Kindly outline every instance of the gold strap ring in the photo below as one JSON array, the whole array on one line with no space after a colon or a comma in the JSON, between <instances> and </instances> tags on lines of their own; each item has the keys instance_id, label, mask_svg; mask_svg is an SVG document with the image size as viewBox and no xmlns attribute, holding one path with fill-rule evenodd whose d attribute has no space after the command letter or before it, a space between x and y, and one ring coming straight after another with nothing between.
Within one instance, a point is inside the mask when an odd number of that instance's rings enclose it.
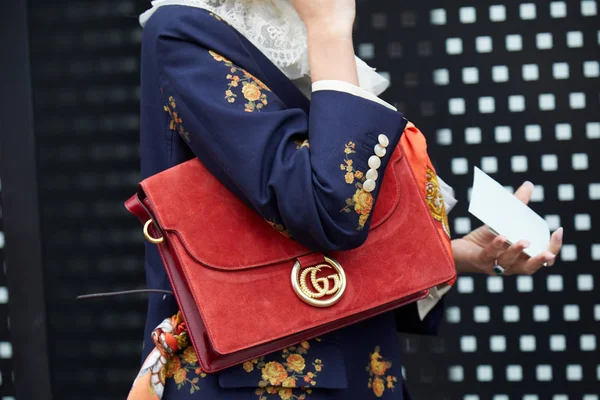
<instances>
[{"instance_id":1,"label":"gold strap ring","mask_svg":"<svg viewBox=\"0 0 600 400\"><path fill-rule=\"evenodd\" d=\"M159 244L163 242L164 241L164 237L155 238L150 235L149 232L149 228L151 224L154 220L150 219L144 224L143 231L143 233L146 239L151 243L155 244Z\"/></svg>"}]
</instances>

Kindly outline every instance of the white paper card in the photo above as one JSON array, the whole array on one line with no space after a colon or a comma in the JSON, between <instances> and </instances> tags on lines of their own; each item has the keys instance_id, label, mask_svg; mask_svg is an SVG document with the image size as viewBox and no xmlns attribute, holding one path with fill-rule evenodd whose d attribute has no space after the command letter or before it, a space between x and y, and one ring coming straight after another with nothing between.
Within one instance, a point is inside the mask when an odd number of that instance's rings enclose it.
<instances>
[{"instance_id":1,"label":"white paper card","mask_svg":"<svg viewBox=\"0 0 600 400\"><path fill-rule=\"evenodd\" d=\"M510 245L524 239L530 242L530 246L523 251L530 256L535 256L548 249L550 241L550 230L546 221L496 181L481 170L475 166L472 194L469 208L469 212L491 228L497 234L506 237Z\"/></svg>"}]
</instances>

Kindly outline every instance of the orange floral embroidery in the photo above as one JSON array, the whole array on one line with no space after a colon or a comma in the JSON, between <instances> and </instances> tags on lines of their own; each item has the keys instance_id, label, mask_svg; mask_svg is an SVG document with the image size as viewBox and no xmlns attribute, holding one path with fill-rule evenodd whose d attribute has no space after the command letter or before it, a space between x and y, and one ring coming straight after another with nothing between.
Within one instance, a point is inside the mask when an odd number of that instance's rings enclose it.
<instances>
[{"instance_id":1,"label":"orange floral embroidery","mask_svg":"<svg viewBox=\"0 0 600 400\"><path fill-rule=\"evenodd\" d=\"M295 140L296 145L296 149L300 149L303 147L310 148L309 140L307 139L305 140Z\"/></svg>"},{"instance_id":2,"label":"orange floral embroidery","mask_svg":"<svg viewBox=\"0 0 600 400\"><path fill-rule=\"evenodd\" d=\"M357 230L362 230L364 227L370 215L373 204L373 198L370 192L363 190L362 184L366 179L363 172L354 168L353 164L353 160L349 158L350 155L356 153L355 149L356 145L352 141L345 145L344 153L345 153L344 163L340 165L340 169L345 172L344 179L347 184L354 184L357 190L351 198L346 199L346 206L340 211L349 213L353 208L358 217L358 223Z\"/></svg>"},{"instance_id":3,"label":"orange floral embroidery","mask_svg":"<svg viewBox=\"0 0 600 400\"><path fill-rule=\"evenodd\" d=\"M441 223L446 234L450 237L450 229L444 201L437 176L433 169L427 168L426 199L430 212L433 218Z\"/></svg>"},{"instance_id":4,"label":"orange floral embroidery","mask_svg":"<svg viewBox=\"0 0 600 400\"><path fill-rule=\"evenodd\" d=\"M272 361L265 362L265 356L245 362L242 367L246 372L250 373L256 370L260 371L261 375L261 379L258 383L259 388L254 392L258 396L258 400L267 400L269 395L277 395L283 400L305 400L312 392L311 387L316 385L316 380L318 372L322 371L323 365L321 359L316 359L312 364L312 371L306 371L307 367L304 356L310 348L310 343L306 341L295 346L291 346L281 351L282 362ZM303 393L299 395L294 394L293 388L301 389Z\"/></svg>"},{"instance_id":5,"label":"orange floral embroidery","mask_svg":"<svg viewBox=\"0 0 600 400\"><path fill-rule=\"evenodd\" d=\"M246 101L245 105L245 112L259 112L268 105L267 95L261 91L271 91L262 81L243 69L236 67L231 61L215 52L211 50L209 52L216 61L222 62L228 67L230 72L226 77L229 81L228 87L225 93L225 99L230 103L234 103L239 95L236 92L241 85L241 93Z\"/></svg>"},{"instance_id":6,"label":"orange floral embroidery","mask_svg":"<svg viewBox=\"0 0 600 400\"><path fill-rule=\"evenodd\" d=\"M166 367L164 370L166 379L172 379L177 386L177 389L180 390L190 384L190 395L201 389L198 385L199 380L206 377L208 375L199 367L197 357L193 347L189 346L183 352L171 356L167 361Z\"/></svg>"},{"instance_id":7,"label":"orange floral embroidery","mask_svg":"<svg viewBox=\"0 0 600 400\"><path fill-rule=\"evenodd\" d=\"M182 136L182 138L188 142L190 141L190 137L188 132L184 129L182 120L179 116L176 110L177 105L173 96L168 97L168 104L164 106L164 111L168 113L170 117L169 129L178 133Z\"/></svg>"},{"instance_id":8,"label":"orange floral embroidery","mask_svg":"<svg viewBox=\"0 0 600 400\"><path fill-rule=\"evenodd\" d=\"M376 346L373 353L370 354L370 361L366 368L367 372L369 372L368 388L372 389L376 397L382 397L386 389L386 388L393 391L397 382L397 377L390 375L385 376L388 369L392 367L392 363L388 361L384 361L381 355L379 346Z\"/></svg>"},{"instance_id":9,"label":"orange floral embroidery","mask_svg":"<svg viewBox=\"0 0 600 400\"><path fill-rule=\"evenodd\" d=\"M288 238L292 239L293 237L289 231L281 224L276 223L274 220L267 220L267 223L276 230L283 235Z\"/></svg>"}]
</instances>

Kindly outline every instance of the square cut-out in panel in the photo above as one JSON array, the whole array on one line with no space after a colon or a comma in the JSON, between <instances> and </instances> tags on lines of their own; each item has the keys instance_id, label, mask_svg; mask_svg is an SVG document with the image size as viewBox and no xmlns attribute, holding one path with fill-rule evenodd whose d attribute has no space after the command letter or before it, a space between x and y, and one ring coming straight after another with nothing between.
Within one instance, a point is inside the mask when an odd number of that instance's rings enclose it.
<instances>
[{"instance_id":1,"label":"square cut-out in panel","mask_svg":"<svg viewBox=\"0 0 600 400\"><path fill-rule=\"evenodd\" d=\"M507 66L503 65L499 65L497 66L493 66L492 69L492 79L496 82L505 82L509 80L509 71Z\"/></svg>"},{"instance_id":2,"label":"square cut-out in panel","mask_svg":"<svg viewBox=\"0 0 600 400\"><path fill-rule=\"evenodd\" d=\"M554 79L568 79L569 77L569 64L565 62L561 62L557 63L553 63L552 70Z\"/></svg>"},{"instance_id":3,"label":"square cut-out in panel","mask_svg":"<svg viewBox=\"0 0 600 400\"><path fill-rule=\"evenodd\" d=\"M427 40L421 40L417 42L417 53L418 55L424 57L433 55L432 54L432 45L431 41Z\"/></svg>"},{"instance_id":4,"label":"square cut-out in panel","mask_svg":"<svg viewBox=\"0 0 600 400\"><path fill-rule=\"evenodd\" d=\"M462 98L453 98L449 99L449 113L455 115L460 115L465 113L466 111L466 107L465 100Z\"/></svg>"},{"instance_id":5,"label":"square cut-out in panel","mask_svg":"<svg viewBox=\"0 0 600 400\"><path fill-rule=\"evenodd\" d=\"M595 261L596 261L600 260L600 244L592 244L591 249L591 259Z\"/></svg>"},{"instance_id":6,"label":"square cut-out in panel","mask_svg":"<svg viewBox=\"0 0 600 400\"><path fill-rule=\"evenodd\" d=\"M572 244L564 244L561 251L560 255L562 260L565 261L576 261L577 259L577 249L576 245Z\"/></svg>"},{"instance_id":7,"label":"square cut-out in panel","mask_svg":"<svg viewBox=\"0 0 600 400\"><path fill-rule=\"evenodd\" d=\"M590 122L586 124L586 137L589 139L599 139L600 137L600 122Z\"/></svg>"},{"instance_id":8,"label":"square cut-out in panel","mask_svg":"<svg viewBox=\"0 0 600 400\"><path fill-rule=\"evenodd\" d=\"M476 323L486 323L490 321L490 310L488 306L476 306L473 310L473 318Z\"/></svg>"},{"instance_id":9,"label":"square cut-out in panel","mask_svg":"<svg viewBox=\"0 0 600 400\"><path fill-rule=\"evenodd\" d=\"M513 172L525 172L528 170L528 166L527 157L523 155L517 155L519 156L515 156L511 157L511 168Z\"/></svg>"},{"instance_id":10,"label":"square cut-out in panel","mask_svg":"<svg viewBox=\"0 0 600 400\"><path fill-rule=\"evenodd\" d=\"M586 17L590 16L594 16L597 15L597 5L595 0L583 0L580 7L581 15Z\"/></svg>"},{"instance_id":11,"label":"square cut-out in panel","mask_svg":"<svg viewBox=\"0 0 600 400\"><path fill-rule=\"evenodd\" d=\"M519 34L512 34L506 36L506 49L509 51L521 51L522 49L522 36Z\"/></svg>"},{"instance_id":12,"label":"square cut-out in panel","mask_svg":"<svg viewBox=\"0 0 600 400\"><path fill-rule=\"evenodd\" d=\"M525 110L525 97L521 95L510 95L508 99L509 110L512 112L521 112Z\"/></svg>"},{"instance_id":13,"label":"square cut-out in panel","mask_svg":"<svg viewBox=\"0 0 600 400\"><path fill-rule=\"evenodd\" d=\"M493 97L489 96L484 96L486 97L480 97L478 100L478 104L479 112L482 113L487 114L496 112L495 111L495 100Z\"/></svg>"},{"instance_id":14,"label":"square cut-out in panel","mask_svg":"<svg viewBox=\"0 0 600 400\"><path fill-rule=\"evenodd\" d=\"M544 111L553 110L555 109L555 98L554 94L540 94L538 98L538 105L540 109Z\"/></svg>"},{"instance_id":15,"label":"square cut-out in panel","mask_svg":"<svg viewBox=\"0 0 600 400\"><path fill-rule=\"evenodd\" d=\"M525 128L525 139L530 142L536 142L541 140L542 139L542 135L541 126L539 125L526 125Z\"/></svg>"},{"instance_id":16,"label":"square cut-out in panel","mask_svg":"<svg viewBox=\"0 0 600 400\"><path fill-rule=\"evenodd\" d=\"M589 214L576 214L574 218L574 221L575 229L579 231L587 231L591 230L591 218Z\"/></svg>"},{"instance_id":17,"label":"square cut-out in panel","mask_svg":"<svg viewBox=\"0 0 600 400\"><path fill-rule=\"evenodd\" d=\"M571 48L578 48L583 47L584 40L583 39L583 33L580 31L569 31L571 32L567 32L567 46Z\"/></svg>"},{"instance_id":18,"label":"square cut-out in panel","mask_svg":"<svg viewBox=\"0 0 600 400\"><path fill-rule=\"evenodd\" d=\"M551 17L556 18L563 18L567 16L567 9L566 2L564 1L555 1L550 3L550 13Z\"/></svg>"},{"instance_id":19,"label":"square cut-out in panel","mask_svg":"<svg viewBox=\"0 0 600 400\"><path fill-rule=\"evenodd\" d=\"M402 57L403 53L403 51L402 44L398 42L390 42L387 48L388 54L391 59L397 59Z\"/></svg>"},{"instance_id":20,"label":"square cut-out in panel","mask_svg":"<svg viewBox=\"0 0 600 400\"><path fill-rule=\"evenodd\" d=\"M561 223L561 220L559 215L547 215L546 214L545 219L548 224L551 231L553 231L559 228Z\"/></svg>"},{"instance_id":21,"label":"square cut-out in panel","mask_svg":"<svg viewBox=\"0 0 600 400\"><path fill-rule=\"evenodd\" d=\"M436 135L437 143L441 145L450 145L452 142L452 133L450 129L444 128L443 129L439 129L436 131Z\"/></svg>"},{"instance_id":22,"label":"square cut-out in panel","mask_svg":"<svg viewBox=\"0 0 600 400\"><path fill-rule=\"evenodd\" d=\"M506 19L506 9L504 5L493 5L489 7L489 16L490 20L494 22L498 22L505 21Z\"/></svg>"},{"instance_id":23,"label":"square cut-out in panel","mask_svg":"<svg viewBox=\"0 0 600 400\"><path fill-rule=\"evenodd\" d=\"M541 165L543 170L546 171L554 171L558 170L558 159L557 155L553 154L546 154L541 156Z\"/></svg>"},{"instance_id":24,"label":"square cut-out in panel","mask_svg":"<svg viewBox=\"0 0 600 400\"><path fill-rule=\"evenodd\" d=\"M454 231L459 234L466 234L470 232L471 230L471 222L469 218L467 217L456 217L454 220Z\"/></svg>"},{"instance_id":25,"label":"square cut-out in panel","mask_svg":"<svg viewBox=\"0 0 600 400\"><path fill-rule=\"evenodd\" d=\"M466 84L474 84L479 82L479 76L478 69L475 67L467 67L462 69L462 74L463 82Z\"/></svg>"},{"instance_id":26,"label":"square cut-out in panel","mask_svg":"<svg viewBox=\"0 0 600 400\"><path fill-rule=\"evenodd\" d=\"M476 9L473 7L461 7L459 10L459 21L464 24L467 24L476 22Z\"/></svg>"},{"instance_id":27,"label":"square cut-out in panel","mask_svg":"<svg viewBox=\"0 0 600 400\"><path fill-rule=\"evenodd\" d=\"M580 349L583 351L595 351L596 349L596 337L593 335L588 334L586 335L581 335L580 338Z\"/></svg>"},{"instance_id":28,"label":"square cut-out in panel","mask_svg":"<svg viewBox=\"0 0 600 400\"><path fill-rule=\"evenodd\" d=\"M449 381L454 382L458 382L463 381L464 377L464 374L463 367L459 365L455 365L457 366L453 366L449 367L448 373L448 377Z\"/></svg>"},{"instance_id":29,"label":"square cut-out in panel","mask_svg":"<svg viewBox=\"0 0 600 400\"><path fill-rule=\"evenodd\" d=\"M479 367L478 365L476 372L477 376L477 380L481 382L489 382L493 380L493 369L491 365L480 365Z\"/></svg>"},{"instance_id":30,"label":"square cut-out in panel","mask_svg":"<svg viewBox=\"0 0 600 400\"><path fill-rule=\"evenodd\" d=\"M416 26L417 22L417 16L416 12L412 11L403 11L401 15L401 25L404 27L412 27Z\"/></svg>"},{"instance_id":31,"label":"square cut-out in panel","mask_svg":"<svg viewBox=\"0 0 600 400\"><path fill-rule=\"evenodd\" d=\"M445 25L447 21L446 14L446 10L444 9L432 9L430 13L430 20L431 24L436 25Z\"/></svg>"},{"instance_id":32,"label":"square cut-out in panel","mask_svg":"<svg viewBox=\"0 0 600 400\"><path fill-rule=\"evenodd\" d=\"M460 340L460 347L462 352L475 352L477 349L477 341L475 336L462 336Z\"/></svg>"},{"instance_id":33,"label":"square cut-out in panel","mask_svg":"<svg viewBox=\"0 0 600 400\"><path fill-rule=\"evenodd\" d=\"M505 336L499 335L494 335L490 337L490 350L493 352L502 352L506 351L506 340Z\"/></svg>"},{"instance_id":34,"label":"square cut-out in panel","mask_svg":"<svg viewBox=\"0 0 600 400\"><path fill-rule=\"evenodd\" d=\"M539 322L545 322L549 320L550 318L550 311L548 306L546 305L535 305L533 308L533 317L534 321Z\"/></svg>"},{"instance_id":35,"label":"square cut-out in panel","mask_svg":"<svg viewBox=\"0 0 600 400\"><path fill-rule=\"evenodd\" d=\"M492 156L488 156L490 157L482 157L481 162L481 169L485 172L489 174L497 173L498 169L498 165L497 158Z\"/></svg>"},{"instance_id":36,"label":"square cut-out in panel","mask_svg":"<svg viewBox=\"0 0 600 400\"><path fill-rule=\"evenodd\" d=\"M459 293L473 293L474 291L474 282L472 277L468 276L460 276L457 280L457 289Z\"/></svg>"},{"instance_id":37,"label":"square cut-out in panel","mask_svg":"<svg viewBox=\"0 0 600 400\"><path fill-rule=\"evenodd\" d=\"M508 365L506 369L506 379L509 381L522 381L523 377L522 367L519 365Z\"/></svg>"},{"instance_id":38,"label":"square cut-out in panel","mask_svg":"<svg viewBox=\"0 0 600 400\"><path fill-rule=\"evenodd\" d=\"M451 164L452 173L453 173L457 175L464 175L468 173L468 160L465 158L453 158Z\"/></svg>"},{"instance_id":39,"label":"square cut-out in panel","mask_svg":"<svg viewBox=\"0 0 600 400\"><path fill-rule=\"evenodd\" d=\"M481 143L482 139L482 135L481 128L477 127L469 127L465 129L465 142L468 144L477 144Z\"/></svg>"},{"instance_id":40,"label":"square cut-out in panel","mask_svg":"<svg viewBox=\"0 0 600 400\"><path fill-rule=\"evenodd\" d=\"M492 398L492 400L509 400L511 399L507 395L501 394L503 395L494 395Z\"/></svg>"},{"instance_id":41,"label":"square cut-out in panel","mask_svg":"<svg viewBox=\"0 0 600 400\"><path fill-rule=\"evenodd\" d=\"M446 39L446 52L451 55L461 54L463 51L462 39L460 38L450 38Z\"/></svg>"},{"instance_id":42,"label":"square cut-out in panel","mask_svg":"<svg viewBox=\"0 0 600 400\"><path fill-rule=\"evenodd\" d=\"M585 109L586 107L586 98L585 93L579 92L575 93L570 93L569 96L569 105L571 109Z\"/></svg>"},{"instance_id":43,"label":"square cut-out in panel","mask_svg":"<svg viewBox=\"0 0 600 400\"><path fill-rule=\"evenodd\" d=\"M580 314L579 305L573 304L568 304L563 306L563 319L566 321L578 321L580 318Z\"/></svg>"},{"instance_id":44,"label":"square cut-out in panel","mask_svg":"<svg viewBox=\"0 0 600 400\"><path fill-rule=\"evenodd\" d=\"M557 188L558 188L558 199L561 201L570 201L574 200L575 195L574 190L574 186L571 184L559 184Z\"/></svg>"},{"instance_id":45,"label":"square cut-out in panel","mask_svg":"<svg viewBox=\"0 0 600 400\"><path fill-rule=\"evenodd\" d=\"M538 365L536 368L536 377L538 381L552 381L552 366L550 365Z\"/></svg>"},{"instance_id":46,"label":"square cut-out in panel","mask_svg":"<svg viewBox=\"0 0 600 400\"><path fill-rule=\"evenodd\" d=\"M510 126L497 126L494 131L495 137L496 142L501 143L505 143L510 142L512 137L511 133L511 129Z\"/></svg>"},{"instance_id":47,"label":"square cut-out in panel","mask_svg":"<svg viewBox=\"0 0 600 400\"><path fill-rule=\"evenodd\" d=\"M521 19L524 20L532 20L536 18L536 5L533 3L524 3L520 5L519 10L519 14Z\"/></svg>"},{"instance_id":48,"label":"square cut-out in panel","mask_svg":"<svg viewBox=\"0 0 600 400\"><path fill-rule=\"evenodd\" d=\"M461 312L460 308L455 306L450 306L452 307L448 307L445 313L446 321L450 323L459 323L461 320Z\"/></svg>"},{"instance_id":49,"label":"square cut-out in panel","mask_svg":"<svg viewBox=\"0 0 600 400\"><path fill-rule=\"evenodd\" d=\"M520 319L520 310L518 306L514 305L509 305L511 306L504 306L503 309L503 318L505 322L518 322Z\"/></svg>"},{"instance_id":50,"label":"square cut-out in panel","mask_svg":"<svg viewBox=\"0 0 600 400\"><path fill-rule=\"evenodd\" d=\"M476 38L475 43L475 47L477 52L480 53L490 53L493 49L493 45L492 38L489 36L480 36Z\"/></svg>"},{"instance_id":51,"label":"square cut-out in panel","mask_svg":"<svg viewBox=\"0 0 600 400\"><path fill-rule=\"evenodd\" d=\"M493 293L499 293L503 291L503 283L504 281L502 277L498 276L490 276L488 277L487 278L487 288L488 292Z\"/></svg>"},{"instance_id":52,"label":"square cut-out in panel","mask_svg":"<svg viewBox=\"0 0 600 400\"><path fill-rule=\"evenodd\" d=\"M570 140L572 137L572 132L571 125L567 123L561 123L555 125L555 136L557 140Z\"/></svg>"},{"instance_id":53,"label":"square cut-out in panel","mask_svg":"<svg viewBox=\"0 0 600 400\"><path fill-rule=\"evenodd\" d=\"M597 61L585 61L583 64L583 73L586 78L596 78L600 76L600 63Z\"/></svg>"},{"instance_id":54,"label":"square cut-out in panel","mask_svg":"<svg viewBox=\"0 0 600 400\"><path fill-rule=\"evenodd\" d=\"M563 277L560 275L549 275L546 280L547 282L547 290L551 292L555 292L562 291L563 289Z\"/></svg>"},{"instance_id":55,"label":"square cut-out in panel","mask_svg":"<svg viewBox=\"0 0 600 400\"><path fill-rule=\"evenodd\" d=\"M547 32L543 33L538 33L536 36L536 47L541 50L551 49L553 46L553 41L552 34L550 33Z\"/></svg>"},{"instance_id":56,"label":"square cut-out in panel","mask_svg":"<svg viewBox=\"0 0 600 400\"><path fill-rule=\"evenodd\" d=\"M535 336L531 335L521 335L520 338L519 342L520 346L520 350L524 352L531 352L536 350L536 340Z\"/></svg>"},{"instance_id":57,"label":"square cut-out in panel","mask_svg":"<svg viewBox=\"0 0 600 400\"><path fill-rule=\"evenodd\" d=\"M549 344L550 350L554 352L558 352L565 351L566 349L566 338L564 335L556 334L555 335L551 335L549 338Z\"/></svg>"},{"instance_id":58,"label":"square cut-out in panel","mask_svg":"<svg viewBox=\"0 0 600 400\"><path fill-rule=\"evenodd\" d=\"M387 15L384 13L373 13L371 17L371 26L375 29L383 29L387 27Z\"/></svg>"},{"instance_id":59,"label":"square cut-out in panel","mask_svg":"<svg viewBox=\"0 0 600 400\"><path fill-rule=\"evenodd\" d=\"M534 186L530 200L532 202L540 202L544 200L544 187L540 185L534 185Z\"/></svg>"},{"instance_id":60,"label":"square cut-out in panel","mask_svg":"<svg viewBox=\"0 0 600 400\"><path fill-rule=\"evenodd\" d=\"M567 395L561 394L557 394L559 395L554 395L552 398L552 400L569 400L569 397Z\"/></svg>"},{"instance_id":61,"label":"square cut-out in panel","mask_svg":"<svg viewBox=\"0 0 600 400\"><path fill-rule=\"evenodd\" d=\"M572 155L572 166L573 170L587 170L589 165L588 160L588 155L584 153L577 153Z\"/></svg>"},{"instance_id":62,"label":"square cut-out in panel","mask_svg":"<svg viewBox=\"0 0 600 400\"><path fill-rule=\"evenodd\" d=\"M449 71L446 69L437 69L433 71L433 80L436 85L447 85L449 82Z\"/></svg>"},{"instance_id":63,"label":"square cut-out in panel","mask_svg":"<svg viewBox=\"0 0 600 400\"><path fill-rule=\"evenodd\" d=\"M374 56L374 47L373 43L360 43L358 47L359 57L368 60L368 59L372 59Z\"/></svg>"},{"instance_id":64,"label":"square cut-out in panel","mask_svg":"<svg viewBox=\"0 0 600 400\"><path fill-rule=\"evenodd\" d=\"M522 293L527 292L532 292L533 290L533 279L531 276L521 275L523 276L518 276L516 281L517 285L517 290Z\"/></svg>"},{"instance_id":65,"label":"square cut-out in panel","mask_svg":"<svg viewBox=\"0 0 600 400\"><path fill-rule=\"evenodd\" d=\"M594 287L594 277L590 274L580 274L577 278L577 287L578 291L592 291Z\"/></svg>"},{"instance_id":66,"label":"square cut-out in panel","mask_svg":"<svg viewBox=\"0 0 600 400\"><path fill-rule=\"evenodd\" d=\"M523 80L527 81L531 81L538 80L539 78L539 72L538 65L536 64L526 64L522 66L522 72Z\"/></svg>"},{"instance_id":67,"label":"square cut-out in panel","mask_svg":"<svg viewBox=\"0 0 600 400\"><path fill-rule=\"evenodd\" d=\"M567 365L566 368L566 377L568 381L581 381L583 377L582 369L581 365Z\"/></svg>"},{"instance_id":68,"label":"square cut-out in panel","mask_svg":"<svg viewBox=\"0 0 600 400\"><path fill-rule=\"evenodd\" d=\"M599 200L600 198L600 183L590 183L588 186L588 196L590 200Z\"/></svg>"}]
</instances>

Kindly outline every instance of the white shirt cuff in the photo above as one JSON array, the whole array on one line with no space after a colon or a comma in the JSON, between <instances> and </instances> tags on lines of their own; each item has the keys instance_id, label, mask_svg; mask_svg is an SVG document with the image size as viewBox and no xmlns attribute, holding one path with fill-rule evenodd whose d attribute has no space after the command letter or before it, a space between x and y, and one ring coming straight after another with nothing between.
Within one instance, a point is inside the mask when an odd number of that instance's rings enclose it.
<instances>
[{"instance_id":1,"label":"white shirt cuff","mask_svg":"<svg viewBox=\"0 0 600 400\"><path fill-rule=\"evenodd\" d=\"M418 301L417 306L420 319L423 320L426 316L437 304L441 300L442 296L446 294L452 287L448 284L442 284L437 286L430 289L430 293L428 297Z\"/></svg>"},{"instance_id":2,"label":"white shirt cuff","mask_svg":"<svg viewBox=\"0 0 600 400\"><path fill-rule=\"evenodd\" d=\"M323 90L331 90L348 93L377 103L394 111L398 111L395 107L386 102L370 92L360 87L345 81L333 80L320 80L312 83L312 92Z\"/></svg>"}]
</instances>

